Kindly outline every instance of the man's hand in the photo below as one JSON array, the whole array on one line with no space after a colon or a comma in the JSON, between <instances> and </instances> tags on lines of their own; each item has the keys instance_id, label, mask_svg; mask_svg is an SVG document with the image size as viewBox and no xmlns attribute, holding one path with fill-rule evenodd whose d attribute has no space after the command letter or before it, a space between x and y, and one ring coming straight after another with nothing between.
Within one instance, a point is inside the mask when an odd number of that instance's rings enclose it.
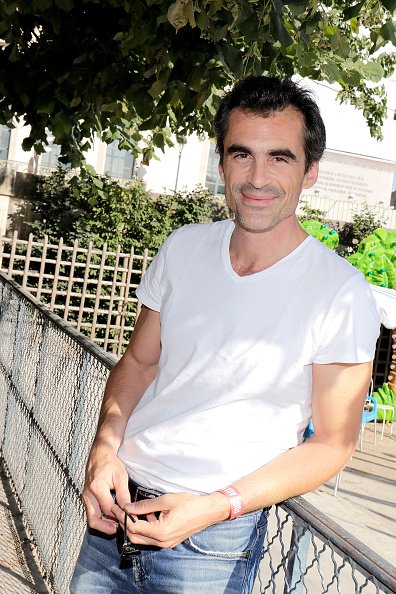
<instances>
[{"instance_id":1,"label":"man's hand","mask_svg":"<svg viewBox=\"0 0 396 594\"><path fill-rule=\"evenodd\" d=\"M209 495L199 496L186 493L168 494L151 499L139 501L135 503L128 503L125 508L127 512L135 518L135 524L129 518L127 524L128 538L135 544L151 545L163 548L172 548L179 544L195 533L211 525L227 519L230 513L230 507L227 497L217 492ZM120 523L124 522L124 511L117 505L113 505L112 511ZM146 515L148 521L137 519L137 515ZM159 518L156 517L155 512L159 512Z\"/></svg>"},{"instance_id":2,"label":"man's hand","mask_svg":"<svg viewBox=\"0 0 396 594\"><path fill-rule=\"evenodd\" d=\"M114 504L114 499L111 492L115 492L115 497L119 506L123 508L130 500L130 496L128 488L128 476L124 464L121 462L112 448L106 444L94 442L91 450L86 469L85 485L82 496L86 511L88 524L91 528L110 535L115 534L118 522L112 511Z\"/></svg>"}]
</instances>

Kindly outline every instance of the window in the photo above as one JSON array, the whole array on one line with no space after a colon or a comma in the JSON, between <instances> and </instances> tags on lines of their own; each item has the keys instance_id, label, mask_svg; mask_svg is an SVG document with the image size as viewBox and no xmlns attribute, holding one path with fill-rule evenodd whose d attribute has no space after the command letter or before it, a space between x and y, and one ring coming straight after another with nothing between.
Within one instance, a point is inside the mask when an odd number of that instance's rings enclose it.
<instances>
[{"instance_id":1,"label":"window","mask_svg":"<svg viewBox=\"0 0 396 594\"><path fill-rule=\"evenodd\" d=\"M7 160L8 158L11 129L7 126L3 125L0 125L0 160Z\"/></svg>"},{"instance_id":2,"label":"window","mask_svg":"<svg viewBox=\"0 0 396 594\"><path fill-rule=\"evenodd\" d=\"M47 147L45 153L41 153L40 165L45 167L52 168L56 169L59 165L58 160L60 153L60 145L54 144L50 139Z\"/></svg>"},{"instance_id":3,"label":"window","mask_svg":"<svg viewBox=\"0 0 396 594\"><path fill-rule=\"evenodd\" d=\"M134 159L133 155L126 150L122 150L118 148L118 142L115 141L106 147L106 155L104 172L113 177L124 179L131 179L133 171Z\"/></svg>"},{"instance_id":4,"label":"window","mask_svg":"<svg viewBox=\"0 0 396 594\"><path fill-rule=\"evenodd\" d=\"M219 157L215 150L215 146L213 142L210 145L205 186L206 184L207 189L216 194L224 194L224 185L219 173L218 168Z\"/></svg>"}]
</instances>

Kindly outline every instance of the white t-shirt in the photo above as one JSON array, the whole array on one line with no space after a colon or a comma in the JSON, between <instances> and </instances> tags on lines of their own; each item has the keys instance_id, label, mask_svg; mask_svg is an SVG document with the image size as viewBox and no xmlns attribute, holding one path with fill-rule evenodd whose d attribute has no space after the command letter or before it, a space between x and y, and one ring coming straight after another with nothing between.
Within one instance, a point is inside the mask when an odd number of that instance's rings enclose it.
<instances>
[{"instance_id":1,"label":"white t-shirt","mask_svg":"<svg viewBox=\"0 0 396 594\"><path fill-rule=\"evenodd\" d=\"M132 479L141 484L169 492L188 491L195 493L212 492L255 470L281 453L301 442L303 433L311 417L312 363L363 362L372 360L380 324L375 302L362 274L310 235L294 251L269 268L249 276L239 277L230 264L229 245L234 226L233 220L206 225L192 225L179 229L168 238L152 262L136 294L146 306L160 312L162 346L157 376L148 388L129 420L119 455Z\"/></svg>"},{"instance_id":2,"label":"white t-shirt","mask_svg":"<svg viewBox=\"0 0 396 594\"><path fill-rule=\"evenodd\" d=\"M396 328L396 292L394 289L390 289L370 284L370 289L376 302L382 324L388 329L392 329Z\"/></svg>"}]
</instances>

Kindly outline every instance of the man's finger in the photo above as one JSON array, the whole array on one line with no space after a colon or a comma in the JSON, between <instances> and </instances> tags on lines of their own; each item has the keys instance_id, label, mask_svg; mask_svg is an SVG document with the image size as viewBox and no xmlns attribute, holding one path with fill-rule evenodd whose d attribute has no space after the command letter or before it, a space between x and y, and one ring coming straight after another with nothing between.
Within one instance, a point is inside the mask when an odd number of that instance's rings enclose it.
<instances>
[{"instance_id":1,"label":"man's finger","mask_svg":"<svg viewBox=\"0 0 396 594\"><path fill-rule=\"evenodd\" d=\"M172 507L170 503L169 494L160 496L148 499L143 499L132 503L128 502L123 508L134 515L145 515L168 510Z\"/></svg>"},{"instance_id":2,"label":"man's finger","mask_svg":"<svg viewBox=\"0 0 396 594\"><path fill-rule=\"evenodd\" d=\"M111 493L111 488L108 482L102 479L94 479L86 488L84 491L93 496L93 497L97 502L101 513L111 517L113 516L111 509L114 504L114 499Z\"/></svg>"},{"instance_id":3,"label":"man's finger","mask_svg":"<svg viewBox=\"0 0 396 594\"><path fill-rule=\"evenodd\" d=\"M110 535L116 532L118 522L112 519L104 517L98 501L95 496L86 489L83 494L83 500L86 511L88 524L91 528Z\"/></svg>"},{"instance_id":4,"label":"man's finger","mask_svg":"<svg viewBox=\"0 0 396 594\"><path fill-rule=\"evenodd\" d=\"M131 499L129 490L128 485L128 477L126 474L125 477L121 477L117 480L114 481L115 499L116 503L121 509L125 509L125 506L130 503Z\"/></svg>"}]
</instances>

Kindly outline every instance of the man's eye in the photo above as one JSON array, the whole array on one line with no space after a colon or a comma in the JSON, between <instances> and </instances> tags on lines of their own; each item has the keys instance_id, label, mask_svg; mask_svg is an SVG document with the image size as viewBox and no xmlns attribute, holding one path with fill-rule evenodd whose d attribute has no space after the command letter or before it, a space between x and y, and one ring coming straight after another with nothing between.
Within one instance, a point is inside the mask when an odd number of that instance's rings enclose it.
<instances>
[{"instance_id":1,"label":"man's eye","mask_svg":"<svg viewBox=\"0 0 396 594\"><path fill-rule=\"evenodd\" d=\"M274 159L276 162L283 163L281 162L286 163L289 161L284 157L282 156L275 156Z\"/></svg>"},{"instance_id":2,"label":"man's eye","mask_svg":"<svg viewBox=\"0 0 396 594\"><path fill-rule=\"evenodd\" d=\"M236 153L235 156L236 158L241 159L245 159L249 157L250 156L246 153Z\"/></svg>"}]
</instances>

